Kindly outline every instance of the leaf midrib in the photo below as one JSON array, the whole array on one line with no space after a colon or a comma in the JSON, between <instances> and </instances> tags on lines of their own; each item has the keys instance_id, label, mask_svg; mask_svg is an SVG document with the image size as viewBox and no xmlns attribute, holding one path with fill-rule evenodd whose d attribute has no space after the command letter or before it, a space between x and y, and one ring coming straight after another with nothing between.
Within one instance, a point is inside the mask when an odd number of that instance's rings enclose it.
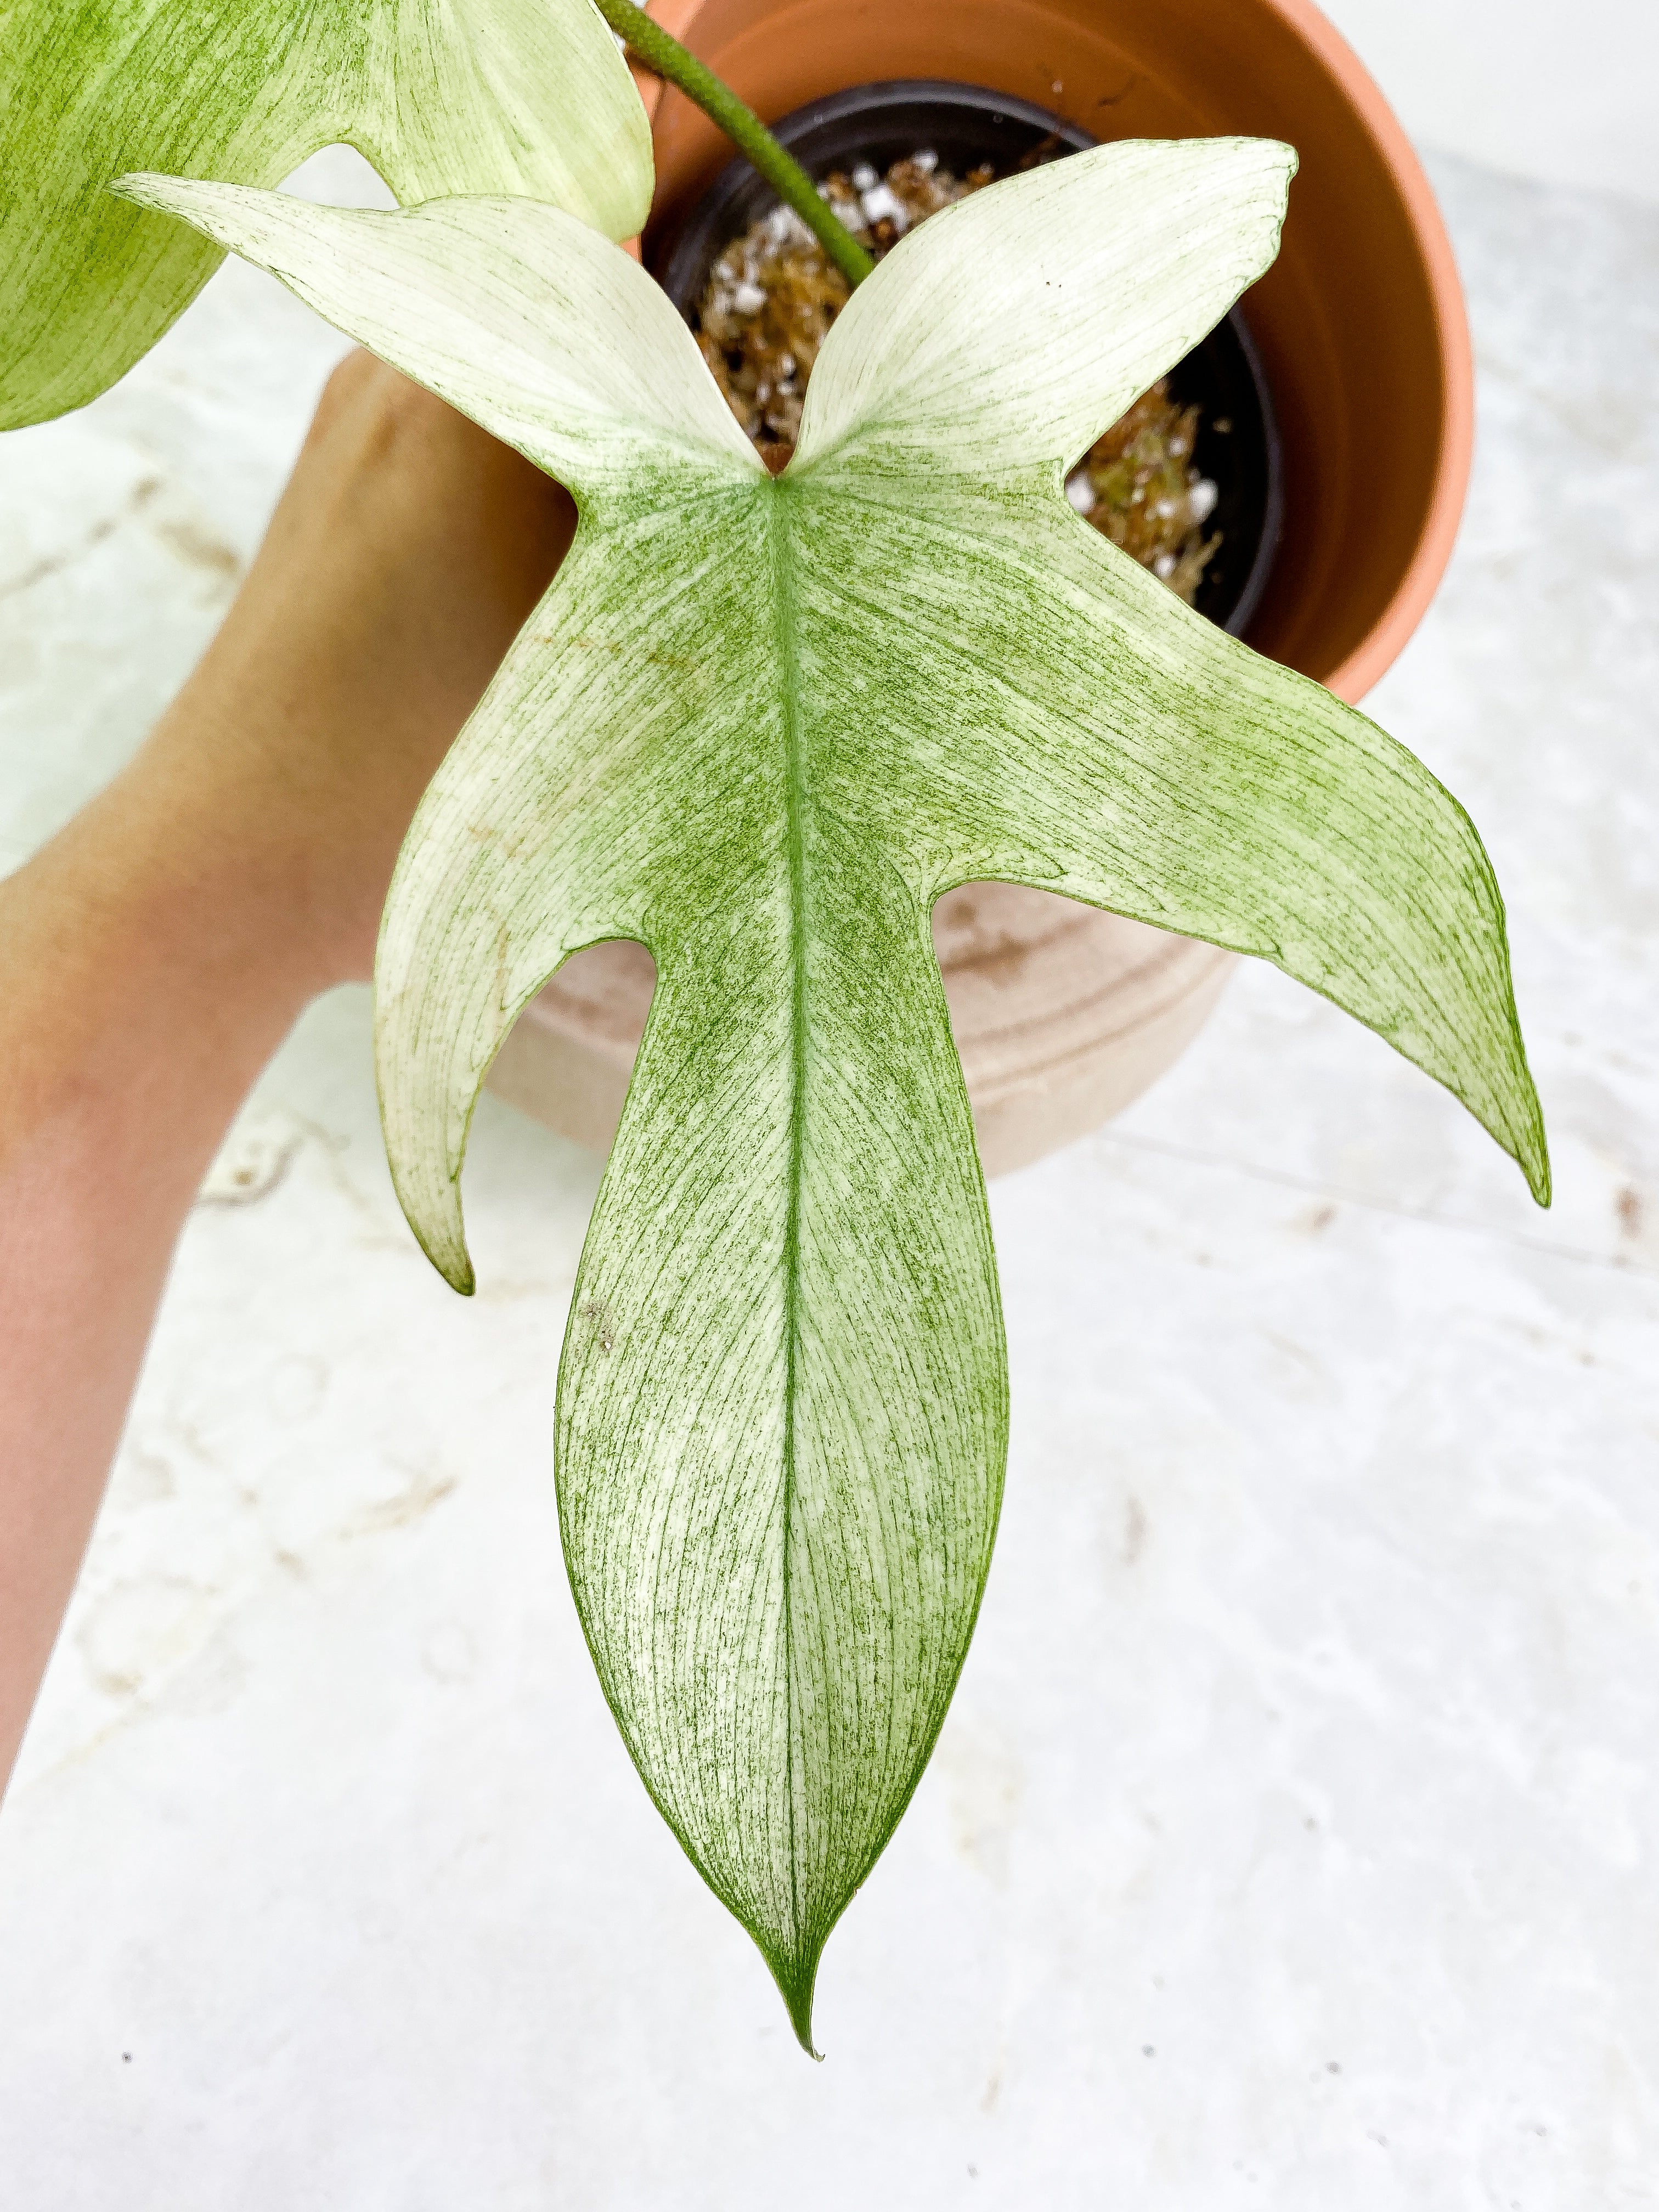
<instances>
[{"instance_id":1,"label":"leaf midrib","mask_svg":"<svg viewBox=\"0 0 1659 2212\"><path fill-rule=\"evenodd\" d=\"M788 498L781 483L770 482L762 490L768 507L768 539L784 742L783 776L790 979L790 1096L784 1248L785 1381L781 1503L781 1595L786 1705L786 1772L792 1918L798 1957L802 1937L797 1817L798 1790L794 1627L790 1595L798 1378L799 1247L808 1011L805 952L808 863L805 818L809 794L803 753L795 598L790 587L792 561L787 517ZM787 1993L793 2012L800 1993Z\"/></svg>"}]
</instances>

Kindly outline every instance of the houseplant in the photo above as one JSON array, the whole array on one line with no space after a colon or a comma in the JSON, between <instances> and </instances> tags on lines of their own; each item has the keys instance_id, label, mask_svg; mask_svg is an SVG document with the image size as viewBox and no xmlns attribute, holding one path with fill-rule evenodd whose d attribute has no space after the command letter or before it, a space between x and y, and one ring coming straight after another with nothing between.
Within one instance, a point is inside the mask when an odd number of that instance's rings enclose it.
<instances>
[{"instance_id":1,"label":"houseplant","mask_svg":"<svg viewBox=\"0 0 1659 2212\"><path fill-rule=\"evenodd\" d=\"M1017 1167L1108 1119L1161 1073L1200 1025L1233 963L1226 953L1037 890L979 884L949 893L933 910L934 943L987 1175ZM918 207L969 174L1003 173L1097 143L1097 137L1038 105L969 85L910 81L848 87L772 122L769 128L816 180L890 168ZM1194 536L1204 564L1194 604L1243 635L1282 549L1283 471L1270 395L1242 309L1237 308L1172 374L1181 404L1199 408L1190 473L1218 503ZM532 1000L490 1070L490 1087L568 1136L605 1151L614 1135L654 986L651 962L637 945L612 943L580 954ZM808 298L783 311L796 391L818 325L820 289L837 289L828 257L798 232L774 235L778 201L767 179L741 156L728 164L703 197L652 221L646 264L699 328L700 302L723 250L753 228L763 263L807 274ZM919 148L931 162L924 185L908 162ZM778 310L767 309L753 327L779 331ZM767 375L767 346L753 374Z\"/></svg>"},{"instance_id":2,"label":"houseplant","mask_svg":"<svg viewBox=\"0 0 1659 2212\"><path fill-rule=\"evenodd\" d=\"M1420 620L1452 548L1473 446L1473 372L1461 291L1451 249L1419 163L1376 87L1311 0L919 0L902 9L849 9L838 0L653 0L652 13L769 118L869 79L937 76L991 87L1059 112L1095 137L1261 135L1295 143L1303 159L1283 252L1245 303L1269 373L1285 438L1287 507L1294 520L1249 641L1358 703ZM936 910L936 939L988 1172L1022 1164L1117 1112L1170 1064L1206 1018L1232 964L1225 953L1042 894L1003 887L964 889ZM615 946L579 957L532 1005L491 1075L495 1089L583 1142L609 1144L652 985L643 957ZM658 184L646 240L647 260L717 177L730 146L697 105L650 79Z\"/></svg>"},{"instance_id":3,"label":"houseplant","mask_svg":"<svg viewBox=\"0 0 1659 2212\"><path fill-rule=\"evenodd\" d=\"M994 1529L1006 1442L1005 1362L982 1188L926 926L934 896L975 877L1038 884L1273 959L1364 1019L1462 1097L1547 1194L1542 1128L1514 1019L1500 901L1468 819L1416 762L1328 693L1206 625L1085 526L1060 495L1064 467L1272 258L1295 156L1280 143L1237 140L1115 144L992 187L921 228L858 289L818 362L795 461L772 478L738 431L679 317L638 265L575 215L527 196L442 197L393 216L313 208L243 184L130 175L123 200L241 252L570 485L583 515L574 550L422 803L393 879L376 979L380 1078L393 1176L417 1236L452 1283L470 1288L458 1184L469 1117L488 1063L526 998L576 945L625 934L651 947L662 980L572 1304L559 1398L559 1506L574 1588L605 1688L647 1784L706 1877L757 1937L809 2045L812 1979L827 1932L891 1832L930 1750L969 1638ZM621 66L608 45L589 45L596 82Z\"/></svg>"}]
</instances>

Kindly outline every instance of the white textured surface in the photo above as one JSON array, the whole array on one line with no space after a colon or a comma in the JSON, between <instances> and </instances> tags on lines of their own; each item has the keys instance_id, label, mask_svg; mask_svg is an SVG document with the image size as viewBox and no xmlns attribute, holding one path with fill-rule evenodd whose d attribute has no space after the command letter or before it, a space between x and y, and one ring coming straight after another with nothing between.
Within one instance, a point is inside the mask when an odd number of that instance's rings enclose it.
<instances>
[{"instance_id":1,"label":"white textured surface","mask_svg":"<svg viewBox=\"0 0 1659 2212\"><path fill-rule=\"evenodd\" d=\"M1659 2203L1659 216L1437 168L1474 297L1483 428L1470 521L1447 590L1374 707L1471 805L1510 897L1522 1005L1553 1133L1559 1201L1549 1217L1447 1098L1317 1000L1251 969L1182 1066L1114 1130L994 1188L1016 1398L1006 1520L980 1633L939 1750L897 1838L829 1948L820 1991L821 2069L798 2054L762 1964L684 1862L634 1778L592 1677L559 1565L549 1445L562 1314L599 1165L485 1097L474 1134L468 1206L483 1291L467 1306L426 1268L397 1215L377 1146L363 994L320 1004L273 1065L189 1228L93 1553L0 1827L0 2157L7 2203L40 2212L396 2212L992 2207L1593 2212ZM187 668L252 544L335 343L283 295L231 269L149 363L88 413L0 445L0 851L19 858L112 769Z\"/></svg>"}]
</instances>

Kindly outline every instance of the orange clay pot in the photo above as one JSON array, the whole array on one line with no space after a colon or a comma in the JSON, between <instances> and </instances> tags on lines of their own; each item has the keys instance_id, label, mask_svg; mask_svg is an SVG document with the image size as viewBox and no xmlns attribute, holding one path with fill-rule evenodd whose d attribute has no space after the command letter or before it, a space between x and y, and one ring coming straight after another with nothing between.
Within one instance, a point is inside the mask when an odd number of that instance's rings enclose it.
<instances>
[{"instance_id":1,"label":"orange clay pot","mask_svg":"<svg viewBox=\"0 0 1659 2212\"><path fill-rule=\"evenodd\" d=\"M1279 260L1244 304L1273 392L1285 453L1285 521L1279 554L1248 641L1356 702L1391 664L1421 618L1449 559L1462 505L1473 444L1473 366L1455 260L1425 178L1400 126L1357 58L1310 0L656 0L652 13L769 119L842 87L895 77L941 77L991 87L1054 109L1101 139L1244 134L1286 139L1302 155ZM1172 1063L1209 1013L1232 957L1041 892L986 884L949 894L935 910L936 943L988 1173L1022 1164L1106 1121ZM650 996L653 963L641 947L612 944L575 957L527 1011L491 1073L495 1089L579 1140L603 1146L614 1130ZM732 153L714 125L680 94L641 80L653 113L659 185L653 222L700 196Z\"/></svg>"}]
</instances>

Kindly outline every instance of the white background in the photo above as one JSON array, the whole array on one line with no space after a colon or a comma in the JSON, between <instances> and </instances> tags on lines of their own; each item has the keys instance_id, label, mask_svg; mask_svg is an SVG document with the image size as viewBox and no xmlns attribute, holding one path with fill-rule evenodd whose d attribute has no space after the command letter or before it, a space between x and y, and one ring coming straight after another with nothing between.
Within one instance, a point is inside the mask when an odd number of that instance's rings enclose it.
<instances>
[{"instance_id":1,"label":"white background","mask_svg":"<svg viewBox=\"0 0 1659 2212\"><path fill-rule=\"evenodd\" d=\"M1623 192L1659 203L1659 6L1652 0L1328 0L1325 10L1369 66L1411 132L1424 143L1516 174Z\"/></svg>"}]
</instances>

